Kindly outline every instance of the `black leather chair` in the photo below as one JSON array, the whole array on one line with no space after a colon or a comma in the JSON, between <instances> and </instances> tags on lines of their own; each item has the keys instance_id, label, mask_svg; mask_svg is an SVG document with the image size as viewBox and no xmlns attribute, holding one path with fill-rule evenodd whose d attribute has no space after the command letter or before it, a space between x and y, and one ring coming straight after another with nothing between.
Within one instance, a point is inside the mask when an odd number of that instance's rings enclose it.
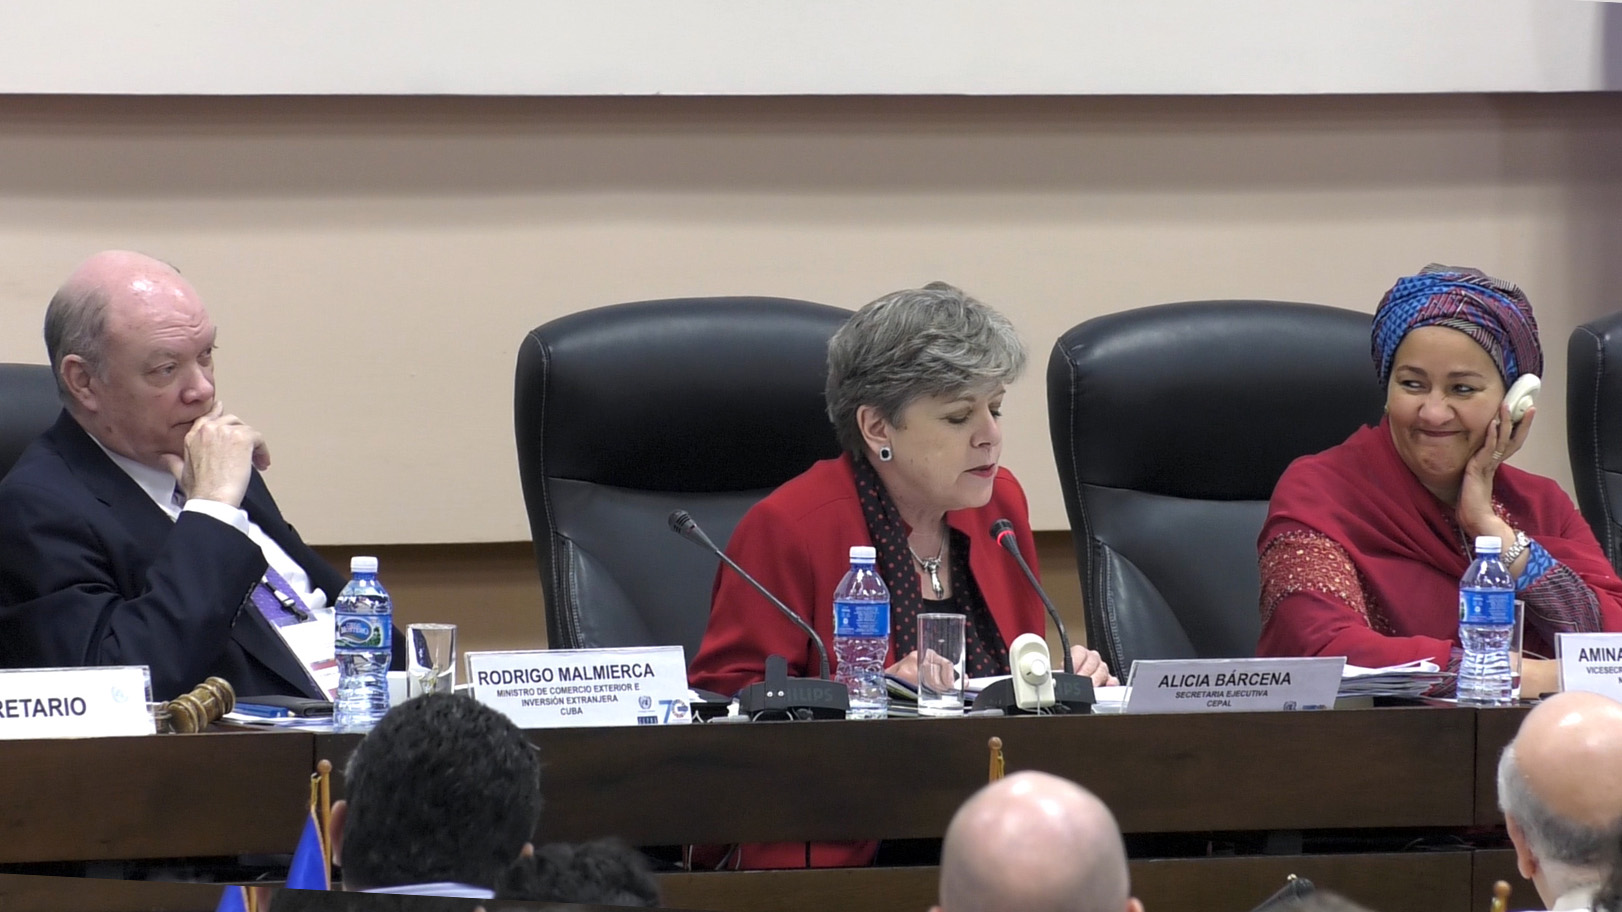
<instances>
[{"instance_id":1,"label":"black leather chair","mask_svg":"<svg viewBox=\"0 0 1622 912\"><path fill-rule=\"evenodd\" d=\"M1256 542L1276 480L1293 459L1339 444L1361 425L1379 420L1383 401L1369 353L1370 315L1318 305L1259 301L1207 301L1159 305L1098 317L1071 329L1059 339L1048 365L1050 428L1081 575L1089 644L1125 675L1135 659L1253 656L1260 628Z\"/></svg>"},{"instance_id":2,"label":"black leather chair","mask_svg":"<svg viewBox=\"0 0 1622 912\"><path fill-rule=\"evenodd\" d=\"M0 479L8 472L31 441L55 422L61 408L52 370L48 365L0 363Z\"/></svg>"},{"instance_id":3,"label":"black leather chair","mask_svg":"<svg viewBox=\"0 0 1622 912\"><path fill-rule=\"evenodd\" d=\"M768 297L676 299L622 304L571 314L535 329L523 341L516 366L515 421L520 474L545 595L549 645L558 648L681 644L692 661L706 626L717 560L669 530L668 513L684 508L723 549L741 515L769 492L819 460L841 452L823 407L827 341L851 312L809 302Z\"/></svg>"},{"instance_id":4,"label":"black leather chair","mask_svg":"<svg viewBox=\"0 0 1622 912\"><path fill-rule=\"evenodd\" d=\"M1577 327L1568 341L1567 380L1567 421L1568 451L1579 508L1614 566L1622 573L1622 311Z\"/></svg>"}]
</instances>

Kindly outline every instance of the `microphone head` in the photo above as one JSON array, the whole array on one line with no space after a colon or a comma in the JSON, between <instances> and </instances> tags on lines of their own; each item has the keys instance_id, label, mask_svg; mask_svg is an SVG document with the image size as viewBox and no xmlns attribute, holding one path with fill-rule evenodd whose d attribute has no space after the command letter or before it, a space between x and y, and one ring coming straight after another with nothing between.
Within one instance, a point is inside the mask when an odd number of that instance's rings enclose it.
<instances>
[{"instance_id":1,"label":"microphone head","mask_svg":"<svg viewBox=\"0 0 1622 912\"><path fill-rule=\"evenodd\" d=\"M992 538L997 540L1001 540L1003 536L1013 530L1013 526L1010 520L1005 518L997 520L991 527L989 531Z\"/></svg>"},{"instance_id":2,"label":"microphone head","mask_svg":"<svg viewBox=\"0 0 1622 912\"><path fill-rule=\"evenodd\" d=\"M688 512L679 508L671 512L668 517L669 527L678 534L686 535L688 531L695 523Z\"/></svg>"}]
</instances>

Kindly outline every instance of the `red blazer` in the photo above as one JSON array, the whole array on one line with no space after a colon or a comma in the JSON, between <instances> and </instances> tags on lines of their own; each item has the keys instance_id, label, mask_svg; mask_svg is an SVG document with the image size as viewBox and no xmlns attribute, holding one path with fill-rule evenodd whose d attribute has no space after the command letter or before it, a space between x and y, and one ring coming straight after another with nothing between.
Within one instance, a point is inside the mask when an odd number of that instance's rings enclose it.
<instances>
[{"instance_id":1,"label":"red blazer","mask_svg":"<svg viewBox=\"0 0 1622 912\"><path fill-rule=\"evenodd\" d=\"M832 600L834 591L849 568L849 547L873 544L857 496L851 456L821 461L774 491L746 514L731 537L726 553L808 622L829 644L831 670L834 666ZM724 566L718 568L708 626L699 651L689 665L690 685L730 695L763 678L765 657L776 653L787 658L790 676L816 676L819 654L804 634L736 574ZM1025 493L1007 469L999 469L991 499L985 507L949 512L948 525L967 534L970 542L969 568L1006 643L1025 632L1045 633L1045 609L1015 563L989 536L990 526L999 519L1009 519L1028 562L1037 567ZM899 660L893 648L886 665Z\"/></svg>"},{"instance_id":2,"label":"red blazer","mask_svg":"<svg viewBox=\"0 0 1622 912\"><path fill-rule=\"evenodd\" d=\"M745 514L731 537L726 553L808 622L829 646L830 671L838 667L833 651L832 597L849 566L849 547L872 544L857 494L850 455L819 462L775 491ZM731 570L718 567L708 627L698 653L689 665L690 685L730 695L763 678L765 657L774 654L787 658L790 676L816 676L819 654L804 634ZM1023 553L1036 570L1036 557L1024 491L1008 470L999 469L991 499L985 507L947 513L948 525L969 535L971 571L1006 643L1025 632L1045 632L1045 610L1014 562L989 536L990 525L1002 517L1010 520ZM871 863L878 845L874 842L748 844L739 847L735 862L740 869L800 868L811 867L861 866ZM720 855L718 847L695 847L695 863L713 863ZM893 645L886 666L898 660Z\"/></svg>"}]
</instances>

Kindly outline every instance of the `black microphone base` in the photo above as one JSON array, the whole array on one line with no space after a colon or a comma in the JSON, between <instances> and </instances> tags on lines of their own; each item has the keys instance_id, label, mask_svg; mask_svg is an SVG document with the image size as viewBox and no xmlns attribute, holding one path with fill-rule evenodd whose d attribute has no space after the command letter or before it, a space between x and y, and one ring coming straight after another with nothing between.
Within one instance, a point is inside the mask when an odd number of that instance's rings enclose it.
<instances>
[{"instance_id":1,"label":"black microphone base","mask_svg":"<svg viewBox=\"0 0 1622 912\"><path fill-rule=\"evenodd\" d=\"M848 692L844 684L817 679L789 678L772 684L762 682L746 686L738 695L740 715L763 720L845 719L849 708Z\"/></svg>"},{"instance_id":2,"label":"black microphone base","mask_svg":"<svg viewBox=\"0 0 1622 912\"><path fill-rule=\"evenodd\" d=\"M1087 677L1071 674L1053 673L1056 705L1038 710L1024 710L1017 705L1012 679L999 680L980 692L972 706L972 711L999 709L1006 715L1063 714L1090 714L1096 701L1092 680Z\"/></svg>"},{"instance_id":3,"label":"black microphone base","mask_svg":"<svg viewBox=\"0 0 1622 912\"><path fill-rule=\"evenodd\" d=\"M769 656L766 660L764 681L746 686L738 695L739 714L763 721L825 719L845 719L849 708L849 698L847 686L840 682L821 679L787 678L785 660L779 656Z\"/></svg>"}]
</instances>

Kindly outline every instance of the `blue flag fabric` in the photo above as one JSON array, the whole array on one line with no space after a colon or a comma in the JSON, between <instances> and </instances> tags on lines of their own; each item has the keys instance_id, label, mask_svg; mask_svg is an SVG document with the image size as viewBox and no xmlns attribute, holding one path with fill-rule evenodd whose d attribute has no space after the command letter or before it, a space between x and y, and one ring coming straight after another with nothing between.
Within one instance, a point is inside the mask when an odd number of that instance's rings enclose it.
<instances>
[{"instance_id":1,"label":"blue flag fabric","mask_svg":"<svg viewBox=\"0 0 1622 912\"><path fill-rule=\"evenodd\" d=\"M226 887L217 905L216 912L247 912L248 906L245 887L235 885Z\"/></svg>"},{"instance_id":2,"label":"blue flag fabric","mask_svg":"<svg viewBox=\"0 0 1622 912\"><path fill-rule=\"evenodd\" d=\"M322 834L313 806L306 818L305 825L293 857L285 887L291 889L330 890L330 870L327 864Z\"/></svg>"}]
</instances>

